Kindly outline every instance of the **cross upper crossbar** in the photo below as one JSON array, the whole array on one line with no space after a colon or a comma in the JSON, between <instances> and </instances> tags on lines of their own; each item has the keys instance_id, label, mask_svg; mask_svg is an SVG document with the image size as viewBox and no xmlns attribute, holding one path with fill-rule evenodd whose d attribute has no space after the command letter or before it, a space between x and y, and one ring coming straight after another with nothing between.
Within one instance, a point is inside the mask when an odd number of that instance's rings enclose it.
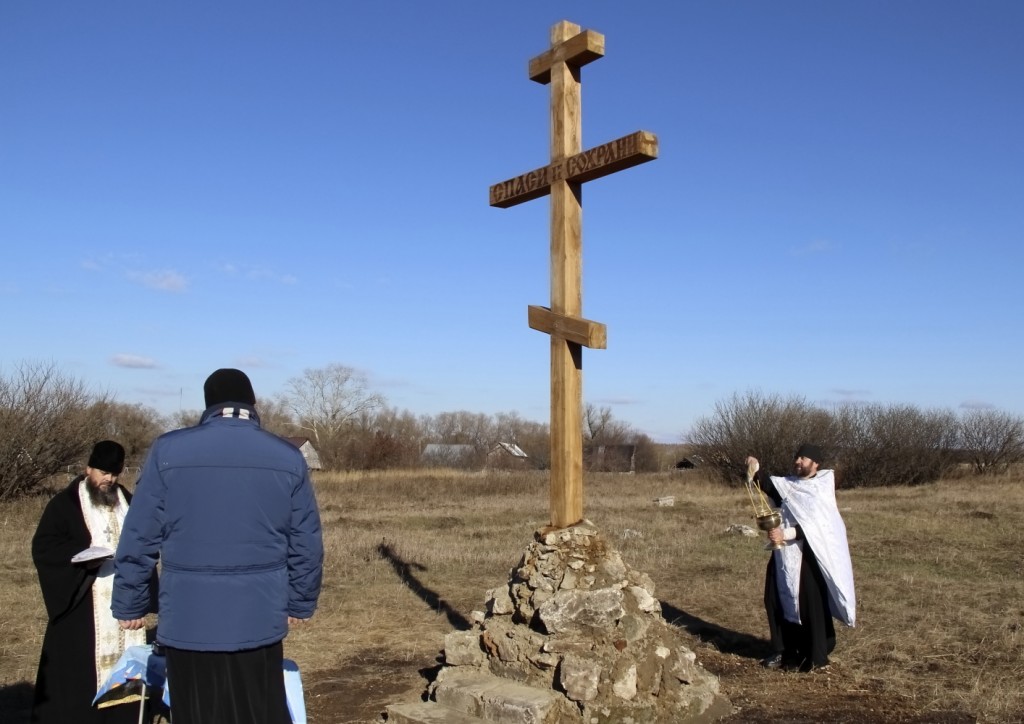
<instances>
[{"instance_id":1,"label":"cross upper crossbar","mask_svg":"<svg viewBox=\"0 0 1024 724\"><path fill-rule=\"evenodd\" d=\"M530 79L542 84L548 84L551 80L551 69L557 62L564 62L573 67L580 67L604 56L604 35L590 30L585 30L560 43L554 47L529 61L529 75ZM571 27L579 28L570 24L565 24Z\"/></svg>"}]
</instances>

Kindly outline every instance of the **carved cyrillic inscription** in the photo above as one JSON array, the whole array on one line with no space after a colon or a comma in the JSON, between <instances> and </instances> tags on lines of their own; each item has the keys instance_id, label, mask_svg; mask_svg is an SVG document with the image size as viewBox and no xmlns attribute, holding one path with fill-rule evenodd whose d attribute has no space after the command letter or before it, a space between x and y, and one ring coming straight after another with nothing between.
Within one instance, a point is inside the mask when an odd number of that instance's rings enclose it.
<instances>
[{"instance_id":1,"label":"carved cyrillic inscription","mask_svg":"<svg viewBox=\"0 0 1024 724\"><path fill-rule=\"evenodd\" d=\"M639 131L588 150L542 168L534 170L490 187L490 206L505 208L549 194L551 184L559 180L582 183L655 159L658 154L658 143L655 135L644 131Z\"/></svg>"},{"instance_id":2,"label":"carved cyrillic inscription","mask_svg":"<svg viewBox=\"0 0 1024 724\"><path fill-rule=\"evenodd\" d=\"M494 185L490 187L490 206L504 208L531 200L546 195L550 192L550 187L555 181L564 179L566 162L562 161L521 175Z\"/></svg>"}]
</instances>

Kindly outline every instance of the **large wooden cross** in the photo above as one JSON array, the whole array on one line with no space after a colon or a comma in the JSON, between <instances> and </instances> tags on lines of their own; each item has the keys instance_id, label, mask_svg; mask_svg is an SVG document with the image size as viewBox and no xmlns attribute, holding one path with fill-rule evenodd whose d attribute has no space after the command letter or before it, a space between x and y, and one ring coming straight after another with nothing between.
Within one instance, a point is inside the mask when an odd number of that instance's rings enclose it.
<instances>
[{"instance_id":1,"label":"large wooden cross","mask_svg":"<svg viewBox=\"0 0 1024 724\"><path fill-rule=\"evenodd\" d=\"M582 183L657 158L658 146L656 135L641 131L581 152L580 67L604 55L604 36L563 20L551 28L551 49L529 61L529 79L551 86L550 164L490 187L490 205L505 208L549 194L551 198L551 298L550 307L528 306L528 326L551 335L551 444L550 525L558 529L572 525L583 519L582 378L582 347L606 348L606 325L582 318L581 284L582 266Z\"/></svg>"}]
</instances>

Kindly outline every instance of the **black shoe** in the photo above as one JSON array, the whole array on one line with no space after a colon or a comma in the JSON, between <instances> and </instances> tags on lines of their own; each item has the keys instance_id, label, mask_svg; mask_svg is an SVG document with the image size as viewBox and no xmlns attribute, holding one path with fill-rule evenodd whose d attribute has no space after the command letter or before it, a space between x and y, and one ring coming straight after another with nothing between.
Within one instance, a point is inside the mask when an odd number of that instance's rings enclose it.
<instances>
[{"instance_id":1,"label":"black shoe","mask_svg":"<svg viewBox=\"0 0 1024 724\"><path fill-rule=\"evenodd\" d=\"M816 664L807 659L799 666L799 670L801 673L822 672L828 672L831 663L826 659L826 661L820 664Z\"/></svg>"},{"instance_id":2,"label":"black shoe","mask_svg":"<svg viewBox=\"0 0 1024 724\"><path fill-rule=\"evenodd\" d=\"M761 660L761 666L768 669L780 669L783 665L783 653L776 653Z\"/></svg>"}]
</instances>

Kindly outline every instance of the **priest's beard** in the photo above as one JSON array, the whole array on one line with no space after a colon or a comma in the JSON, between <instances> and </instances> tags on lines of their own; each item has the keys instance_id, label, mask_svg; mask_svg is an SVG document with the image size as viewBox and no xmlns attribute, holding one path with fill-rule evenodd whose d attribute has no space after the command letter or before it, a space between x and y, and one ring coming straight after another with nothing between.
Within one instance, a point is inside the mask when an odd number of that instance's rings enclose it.
<instances>
[{"instance_id":1,"label":"priest's beard","mask_svg":"<svg viewBox=\"0 0 1024 724\"><path fill-rule=\"evenodd\" d=\"M118 503L118 493L115 485L111 485L106 491L87 482L87 489L90 500L94 506L100 506L110 508L115 507Z\"/></svg>"}]
</instances>

